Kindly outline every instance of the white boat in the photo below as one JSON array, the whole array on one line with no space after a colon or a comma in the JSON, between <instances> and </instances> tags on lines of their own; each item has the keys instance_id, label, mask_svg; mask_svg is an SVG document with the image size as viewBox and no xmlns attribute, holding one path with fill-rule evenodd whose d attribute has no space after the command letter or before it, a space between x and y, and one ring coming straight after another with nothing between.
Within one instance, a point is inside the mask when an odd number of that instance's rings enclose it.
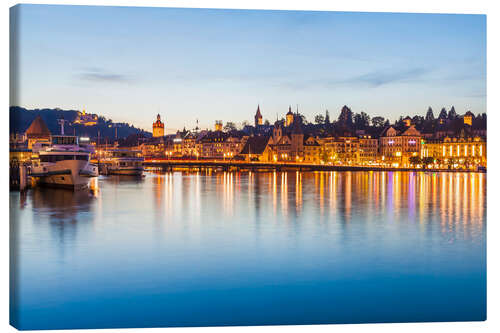
<instances>
[{"instance_id":1,"label":"white boat","mask_svg":"<svg viewBox=\"0 0 500 333\"><path fill-rule=\"evenodd\" d=\"M90 178L98 176L98 166L89 162L90 156L90 150L84 145L79 145L77 136L60 136L52 136L52 142L50 146L40 147L34 147L34 153L39 156L33 160L33 164L30 176L35 179L37 184L44 186L61 187L77 190L83 189L89 187Z\"/></svg>"},{"instance_id":2,"label":"white boat","mask_svg":"<svg viewBox=\"0 0 500 333\"><path fill-rule=\"evenodd\" d=\"M143 165L144 158L140 156L140 151L131 150L123 149L114 149L105 152L106 156L103 162L103 169L105 174L120 175L141 176L144 170Z\"/></svg>"}]
</instances>

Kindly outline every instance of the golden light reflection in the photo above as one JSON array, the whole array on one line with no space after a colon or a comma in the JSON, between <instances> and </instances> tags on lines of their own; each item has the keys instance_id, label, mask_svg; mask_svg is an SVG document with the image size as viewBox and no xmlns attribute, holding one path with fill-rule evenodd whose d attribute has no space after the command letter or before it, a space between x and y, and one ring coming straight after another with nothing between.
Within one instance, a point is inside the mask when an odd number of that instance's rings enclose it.
<instances>
[{"instance_id":1,"label":"golden light reflection","mask_svg":"<svg viewBox=\"0 0 500 333\"><path fill-rule=\"evenodd\" d=\"M256 196L263 198L260 215L266 210L275 217L281 215L285 217L306 212L312 207L318 211L322 224L333 224L337 221L358 221L362 223L370 223L381 215L403 227L413 224L423 233L435 230L443 235L450 243L460 238L474 238L481 234L485 219L485 199L486 175L477 173L395 172L318 172L312 173L296 171L290 172L248 173L248 187L239 173L231 172L217 172L213 174L216 186L215 190L221 199L217 201L225 215L234 216L238 211L238 197L248 197L249 208L256 204ZM202 211L200 196L206 195L204 179L200 172L195 172L189 177L183 177L178 173L169 172L151 178L155 189L155 205L159 212L182 214L183 209ZM182 206L183 199L190 205ZM212 193L214 188L210 188L208 193ZM192 193L183 195L183 191Z\"/></svg>"},{"instance_id":2,"label":"golden light reflection","mask_svg":"<svg viewBox=\"0 0 500 333\"><path fill-rule=\"evenodd\" d=\"M90 191L91 194L96 197L99 197L99 185L98 178L96 177L94 177L90 179L89 187Z\"/></svg>"},{"instance_id":3,"label":"golden light reflection","mask_svg":"<svg viewBox=\"0 0 500 333\"><path fill-rule=\"evenodd\" d=\"M273 197L273 211L276 216L277 208L277 173L275 170L272 175L273 179L272 179Z\"/></svg>"},{"instance_id":4,"label":"golden light reflection","mask_svg":"<svg viewBox=\"0 0 500 333\"><path fill-rule=\"evenodd\" d=\"M233 181L234 179L233 172L223 172L222 176L223 194L223 206L225 215L229 216L233 216L234 214L234 185Z\"/></svg>"},{"instance_id":5,"label":"golden light reflection","mask_svg":"<svg viewBox=\"0 0 500 333\"><path fill-rule=\"evenodd\" d=\"M298 171L296 171L295 190L295 195L296 207L297 213L300 213L302 209L302 173Z\"/></svg>"},{"instance_id":6,"label":"golden light reflection","mask_svg":"<svg viewBox=\"0 0 500 333\"><path fill-rule=\"evenodd\" d=\"M287 176L287 172L282 172L281 175L281 205L283 217L288 215L288 193Z\"/></svg>"},{"instance_id":7,"label":"golden light reflection","mask_svg":"<svg viewBox=\"0 0 500 333\"><path fill-rule=\"evenodd\" d=\"M173 216L174 206L174 197L173 199L174 191L174 177L173 172L168 172L162 177L157 177L160 184L164 183L164 190L165 194L164 203L164 209L167 215ZM161 188L161 186L157 187Z\"/></svg>"},{"instance_id":8,"label":"golden light reflection","mask_svg":"<svg viewBox=\"0 0 500 333\"><path fill-rule=\"evenodd\" d=\"M351 195L352 187L351 189L352 183L352 171L351 173L350 171L346 173L345 192L344 191L345 199L345 208L346 222L350 221L351 213Z\"/></svg>"},{"instance_id":9,"label":"golden light reflection","mask_svg":"<svg viewBox=\"0 0 500 333\"><path fill-rule=\"evenodd\" d=\"M337 172L333 171L331 172L330 173L330 215L332 215L332 216L336 214L337 204L336 185L337 179Z\"/></svg>"},{"instance_id":10,"label":"golden light reflection","mask_svg":"<svg viewBox=\"0 0 500 333\"><path fill-rule=\"evenodd\" d=\"M325 173L323 172L321 172L319 176L319 198L320 214L323 215L324 213L324 182Z\"/></svg>"},{"instance_id":11,"label":"golden light reflection","mask_svg":"<svg viewBox=\"0 0 500 333\"><path fill-rule=\"evenodd\" d=\"M426 212L425 210L427 206L426 197L428 194L428 182L427 184L428 177L422 177L422 174L419 174L418 181L419 185L420 183L419 190L419 198L418 202L419 208L419 214L420 218L419 223L422 229L423 231L424 223L426 220Z\"/></svg>"}]
</instances>

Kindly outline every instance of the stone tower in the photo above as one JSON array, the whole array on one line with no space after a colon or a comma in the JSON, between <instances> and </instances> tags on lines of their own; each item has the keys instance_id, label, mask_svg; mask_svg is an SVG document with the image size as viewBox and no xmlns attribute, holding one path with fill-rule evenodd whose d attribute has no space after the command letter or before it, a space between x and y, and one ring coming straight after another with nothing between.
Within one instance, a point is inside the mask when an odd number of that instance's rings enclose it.
<instances>
[{"instance_id":1,"label":"stone tower","mask_svg":"<svg viewBox=\"0 0 500 333\"><path fill-rule=\"evenodd\" d=\"M291 106L289 106L289 110L287 114L286 115L286 127L288 127L293 124L294 119L294 115L292 111L291 110Z\"/></svg>"},{"instance_id":2,"label":"stone tower","mask_svg":"<svg viewBox=\"0 0 500 333\"><path fill-rule=\"evenodd\" d=\"M153 123L153 137L163 137L165 134L164 124L161 120L160 113L159 115L158 113L156 122Z\"/></svg>"},{"instance_id":3,"label":"stone tower","mask_svg":"<svg viewBox=\"0 0 500 333\"><path fill-rule=\"evenodd\" d=\"M256 127L263 124L263 120L260 109L260 105L259 104L255 115L255 127Z\"/></svg>"}]
</instances>

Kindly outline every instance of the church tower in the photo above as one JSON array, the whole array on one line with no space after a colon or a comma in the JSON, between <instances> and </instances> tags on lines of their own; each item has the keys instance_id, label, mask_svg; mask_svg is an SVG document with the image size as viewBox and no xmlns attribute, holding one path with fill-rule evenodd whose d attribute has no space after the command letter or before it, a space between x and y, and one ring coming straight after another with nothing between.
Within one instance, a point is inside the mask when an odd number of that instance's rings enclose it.
<instances>
[{"instance_id":1,"label":"church tower","mask_svg":"<svg viewBox=\"0 0 500 333\"><path fill-rule=\"evenodd\" d=\"M274 125L273 132L273 142L274 144L278 144L283 134L282 135L282 130L281 123L277 121L276 121Z\"/></svg>"},{"instance_id":2,"label":"church tower","mask_svg":"<svg viewBox=\"0 0 500 333\"><path fill-rule=\"evenodd\" d=\"M294 115L292 111L291 110L291 106L289 106L289 110L287 114L286 115L286 127L288 127L293 124L294 119Z\"/></svg>"},{"instance_id":3,"label":"church tower","mask_svg":"<svg viewBox=\"0 0 500 333\"><path fill-rule=\"evenodd\" d=\"M162 137L165 135L164 128L164 124L161 120L160 113L159 115L158 113L156 122L153 123L153 137Z\"/></svg>"},{"instance_id":4,"label":"church tower","mask_svg":"<svg viewBox=\"0 0 500 333\"><path fill-rule=\"evenodd\" d=\"M223 125L222 120L216 120L215 123L215 131L222 131L223 127Z\"/></svg>"},{"instance_id":5,"label":"church tower","mask_svg":"<svg viewBox=\"0 0 500 333\"><path fill-rule=\"evenodd\" d=\"M292 155L294 155L294 157L292 158L299 159L303 156L304 149L303 147L303 143L304 135L301 127L302 123L302 120L300 116L297 111L297 113L298 114L294 115L294 119L292 124L291 141L291 147Z\"/></svg>"},{"instance_id":6,"label":"church tower","mask_svg":"<svg viewBox=\"0 0 500 333\"><path fill-rule=\"evenodd\" d=\"M263 120L260 110L260 106L259 104L255 115L255 127L259 127L258 126L263 124Z\"/></svg>"}]
</instances>

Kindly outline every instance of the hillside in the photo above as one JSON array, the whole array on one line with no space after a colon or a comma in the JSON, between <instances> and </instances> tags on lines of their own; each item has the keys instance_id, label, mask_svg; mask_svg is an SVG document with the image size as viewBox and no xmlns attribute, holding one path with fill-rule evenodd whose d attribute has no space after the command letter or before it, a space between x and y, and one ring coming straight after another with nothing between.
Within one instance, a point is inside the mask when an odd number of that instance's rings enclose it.
<instances>
[{"instance_id":1,"label":"hillside","mask_svg":"<svg viewBox=\"0 0 500 333\"><path fill-rule=\"evenodd\" d=\"M97 125L91 126L87 126L80 124L72 124L78 115L76 110L62 110L58 108L52 109L38 109L30 110L17 106L11 106L9 112L9 123L10 133L24 133L34 119L39 115L44 120L52 134L60 134L61 128L58 119L65 119L66 121L64 128L66 134L96 138L99 136L103 139L125 138L131 135L136 135L140 134L150 138L151 133L135 127L126 123L114 123L109 119L99 116Z\"/></svg>"}]
</instances>

